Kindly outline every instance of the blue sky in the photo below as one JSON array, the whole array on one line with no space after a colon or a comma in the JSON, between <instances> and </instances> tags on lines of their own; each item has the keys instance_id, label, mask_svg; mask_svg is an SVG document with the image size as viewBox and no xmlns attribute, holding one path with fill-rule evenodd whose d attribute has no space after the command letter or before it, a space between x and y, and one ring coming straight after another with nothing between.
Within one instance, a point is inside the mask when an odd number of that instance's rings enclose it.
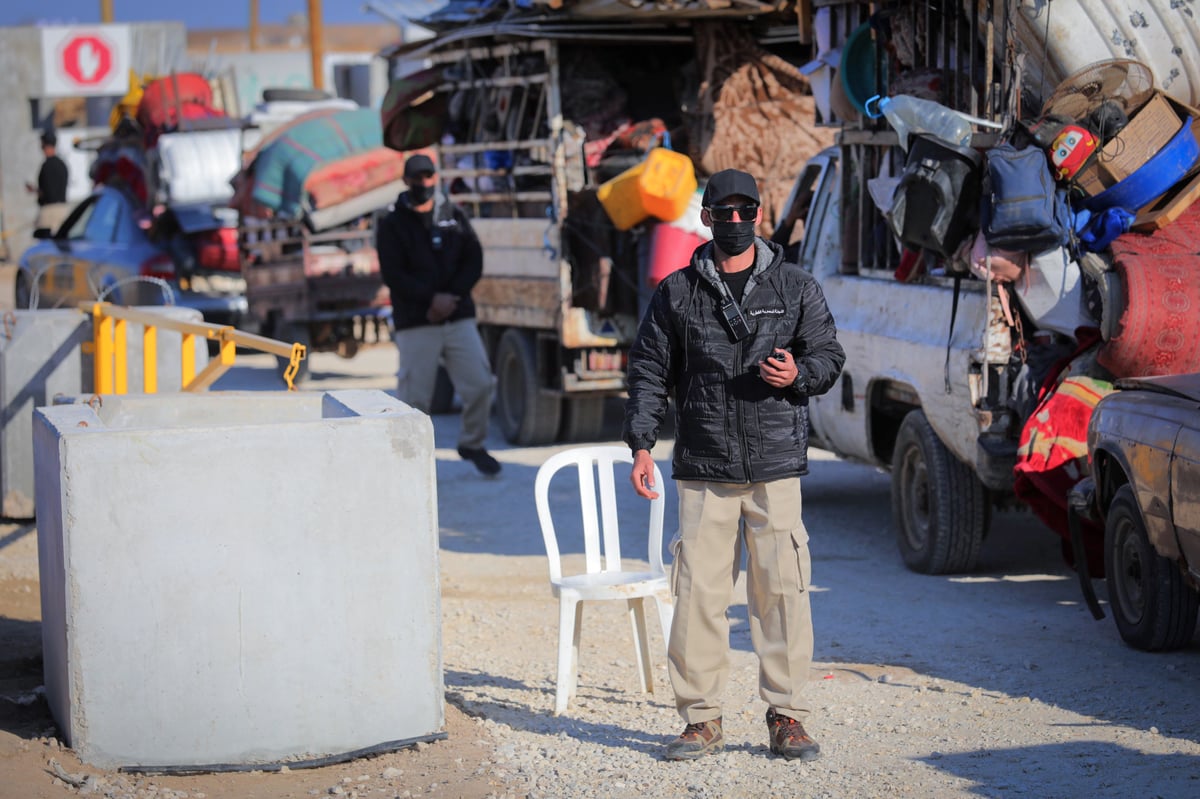
<instances>
[{"instance_id":1,"label":"blue sky","mask_svg":"<svg viewBox=\"0 0 1200 799\"><path fill-rule=\"evenodd\" d=\"M181 2L177 0L112 0L114 22L181 21L189 28L240 27L248 25L249 3L245 0L204 0L200 2ZM35 24L95 24L100 22L101 0L56 0L52 4L41 0L0 0L0 26ZM386 18L365 9L365 0L322 0L322 14L325 24L348 23L381 23ZM259 0L260 24L283 23L291 14L307 12L308 0ZM398 9L408 6L415 10L417 17L442 5L441 0L393 0L372 3L380 9Z\"/></svg>"}]
</instances>

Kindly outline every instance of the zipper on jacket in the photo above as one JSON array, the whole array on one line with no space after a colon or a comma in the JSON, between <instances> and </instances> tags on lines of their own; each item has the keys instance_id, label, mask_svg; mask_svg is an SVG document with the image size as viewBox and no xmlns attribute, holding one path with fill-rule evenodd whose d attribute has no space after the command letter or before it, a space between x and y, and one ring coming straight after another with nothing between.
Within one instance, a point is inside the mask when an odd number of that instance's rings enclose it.
<instances>
[{"instance_id":1,"label":"zipper on jacket","mask_svg":"<svg viewBox=\"0 0 1200 799\"><path fill-rule=\"evenodd\" d=\"M741 409L743 404L735 399L734 415L736 420L737 436L741 450L746 484L751 482L751 475L744 421ZM741 365L743 354L743 342L739 340L735 344L735 364Z\"/></svg>"}]
</instances>

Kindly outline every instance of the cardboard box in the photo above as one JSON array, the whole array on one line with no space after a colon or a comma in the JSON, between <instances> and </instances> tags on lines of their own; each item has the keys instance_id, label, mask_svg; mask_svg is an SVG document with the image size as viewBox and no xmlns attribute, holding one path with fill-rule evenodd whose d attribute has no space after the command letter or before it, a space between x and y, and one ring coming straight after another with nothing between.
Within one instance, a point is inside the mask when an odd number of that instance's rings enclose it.
<instances>
[{"instance_id":1,"label":"cardboard box","mask_svg":"<svg viewBox=\"0 0 1200 799\"><path fill-rule=\"evenodd\" d=\"M1152 98L1136 111L1124 129L1104 146L1092 161L1077 173L1075 180L1089 196L1099 194L1127 177L1144 164L1179 132L1188 113L1186 107L1181 107L1160 91L1156 90Z\"/></svg>"}]
</instances>

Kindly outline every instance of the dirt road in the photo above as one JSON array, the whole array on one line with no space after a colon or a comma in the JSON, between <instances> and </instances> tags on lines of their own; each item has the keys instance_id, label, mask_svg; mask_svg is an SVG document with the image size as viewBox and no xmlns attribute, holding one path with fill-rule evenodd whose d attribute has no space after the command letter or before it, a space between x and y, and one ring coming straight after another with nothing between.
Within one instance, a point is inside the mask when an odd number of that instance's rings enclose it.
<instances>
[{"instance_id":1,"label":"dirt road","mask_svg":"<svg viewBox=\"0 0 1200 799\"><path fill-rule=\"evenodd\" d=\"M887 475L816 452L812 475L805 479L805 517L813 544L816 645L810 730L824 746L821 760L801 766L767 756L742 591L731 613L731 673L726 714L727 752L696 764L667 764L659 760L662 745L679 730L663 666L661 633L654 624L655 693L638 693L627 621L619 609L589 609L584 616L579 695L563 717L552 716L557 608L548 590L542 544L532 504L533 474L553 448L518 449L490 441L505 469L499 480L482 479L453 452L457 418L436 416L448 740L384 756L306 771L157 778L108 772L80 763L61 745L40 697L40 641L35 532L29 524L0 526L0 799L63 797L73 793L118 797L301 797L315 795L402 797L674 797L781 796L1046 797L1200 796L1200 639L1182 652L1149 656L1123 646L1110 619L1095 623L1082 604L1075 578L1062 564L1056 538L1026 513L1000 514L975 575L927 578L904 570L891 537ZM391 387L389 349L344 362L317 357L309 387ZM261 388L263 376L250 366L231 373L218 388ZM666 470L670 452L665 445L655 453ZM673 530L675 513L669 500L666 530ZM627 492L622 507L638 501Z\"/></svg>"}]
</instances>

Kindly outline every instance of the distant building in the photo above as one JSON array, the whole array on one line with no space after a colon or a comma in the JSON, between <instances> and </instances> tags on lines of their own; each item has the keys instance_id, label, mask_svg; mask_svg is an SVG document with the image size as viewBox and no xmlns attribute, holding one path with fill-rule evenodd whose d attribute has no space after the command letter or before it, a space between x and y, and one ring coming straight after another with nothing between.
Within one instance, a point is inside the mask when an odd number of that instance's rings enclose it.
<instances>
[{"instance_id":1,"label":"distant building","mask_svg":"<svg viewBox=\"0 0 1200 799\"><path fill-rule=\"evenodd\" d=\"M251 49L249 28L223 29L192 29L187 32L187 51L192 69L232 81L240 114L247 114L261 99L264 88L311 89L313 85L307 23L300 14L296 20L286 24L259 25L256 48ZM322 29L324 61L323 89L331 94L353 100L366 107L378 106L386 92L388 81L386 62L378 56L379 51L401 39L397 26L385 22L380 24L325 25Z\"/></svg>"}]
</instances>

